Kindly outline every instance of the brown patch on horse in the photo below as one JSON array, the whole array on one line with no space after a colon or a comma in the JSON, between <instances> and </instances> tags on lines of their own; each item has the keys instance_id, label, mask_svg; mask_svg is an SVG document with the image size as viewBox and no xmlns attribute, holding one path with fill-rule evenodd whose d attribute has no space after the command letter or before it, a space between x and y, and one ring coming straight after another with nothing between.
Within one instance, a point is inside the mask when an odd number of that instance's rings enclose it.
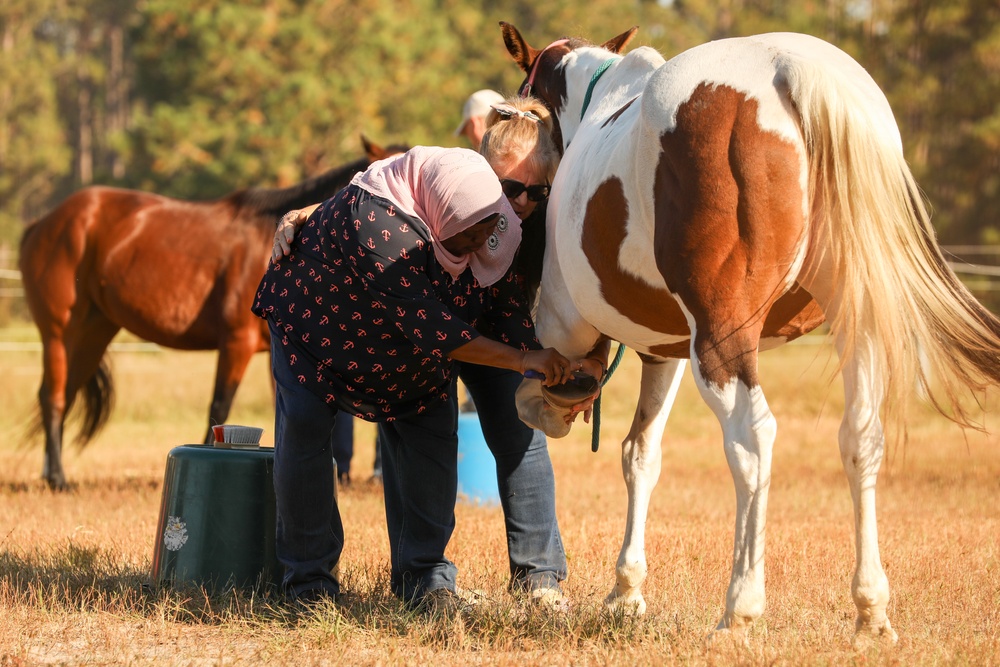
<instances>
[{"instance_id":1,"label":"brown patch on horse","mask_svg":"<svg viewBox=\"0 0 1000 667\"><path fill-rule=\"evenodd\" d=\"M775 301L767 315L760 338L782 338L789 342L814 330L825 321L825 315L810 293L796 283L790 291L784 294ZM650 353L665 358L690 358L689 340L675 343L650 347Z\"/></svg>"},{"instance_id":2,"label":"brown patch on horse","mask_svg":"<svg viewBox=\"0 0 1000 667\"><path fill-rule=\"evenodd\" d=\"M587 204L582 235L582 248L599 281L601 292L606 302L631 321L666 335L689 336L689 330L683 313L667 290L651 286L636 276L622 271L618 260L625 237L629 212L621 181L613 177L599 185Z\"/></svg>"},{"instance_id":3,"label":"brown patch on horse","mask_svg":"<svg viewBox=\"0 0 1000 667\"><path fill-rule=\"evenodd\" d=\"M657 288L630 274L621 271L617 261L625 238L628 209L620 180L613 178L601 184L589 202L583 227L582 247L591 267L597 275L602 293L606 301L626 318L649 329L671 336L689 336L690 332L683 313L668 290ZM782 337L791 340L811 331L824 321L824 315L809 293L796 284L790 291L782 295L775 301L767 315L762 332L763 337ZM688 341L652 346L649 351L658 357L671 358L690 358L690 345ZM652 303L662 304L653 310L647 306Z\"/></svg>"},{"instance_id":4,"label":"brown patch on horse","mask_svg":"<svg viewBox=\"0 0 1000 667\"><path fill-rule=\"evenodd\" d=\"M673 343L650 346L650 353L665 358L690 358L690 341L686 340Z\"/></svg>"},{"instance_id":5,"label":"brown patch on horse","mask_svg":"<svg viewBox=\"0 0 1000 667\"><path fill-rule=\"evenodd\" d=\"M605 121L602 125L602 129L615 122L638 98L638 95L630 100L621 107Z\"/></svg>"},{"instance_id":6,"label":"brown patch on horse","mask_svg":"<svg viewBox=\"0 0 1000 667\"><path fill-rule=\"evenodd\" d=\"M783 138L758 127L758 101L729 87L702 83L678 109L675 129L661 136L663 151L656 171L654 249L658 267L672 290L678 293L696 322L695 350L705 379L720 386L736 375L747 386L757 385L756 353L761 337L794 331L793 320L807 325L814 321L817 308L807 293L796 291L769 317L781 297L805 230L802 208L803 195L799 181L799 157L794 147Z\"/></svg>"},{"instance_id":7,"label":"brown patch on horse","mask_svg":"<svg viewBox=\"0 0 1000 667\"><path fill-rule=\"evenodd\" d=\"M719 386L736 376L747 386L757 385L757 351L761 337L797 337L821 324L824 315L809 293L797 287L783 293L804 229L798 155L794 147L778 135L762 130L757 123L758 102L731 88L701 84L678 110L676 128L660 137L663 150L656 174L654 246L658 267L672 290L679 294L697 324L695 347L703 377Z\"/></svg>"},{"instance_id":8,"label":"brown patch on horse","mask_svg":"<svg viewBox=\"0 0 1000 667\"><path fill-rule=\"evenodd\" d=\"M815 329L826 320L825 315L810 293L796 282L791 290L782 295L771 307L765 320L762 336L766 338L779 337L784 338L787 342L793 340Z\"/></svg>"}]
</instances>

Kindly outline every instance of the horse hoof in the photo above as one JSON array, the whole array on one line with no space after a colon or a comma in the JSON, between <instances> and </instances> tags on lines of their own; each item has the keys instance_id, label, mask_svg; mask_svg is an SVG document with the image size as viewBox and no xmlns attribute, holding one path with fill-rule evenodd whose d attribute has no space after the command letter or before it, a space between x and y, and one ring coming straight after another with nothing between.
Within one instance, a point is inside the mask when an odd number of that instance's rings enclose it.
<instances>
[{"instance_id":1,"label":"horse hoof","mask_svg":"<svg viewBox=\"0 0 1000 667\"><path fill-rule=\"evenodd\" d=\"M852 647L856 650L863 650L869 647L874 643L879 642L893 644L898 643L898 635L892 627L888 619L886 618L880 623L865 623L859 620L856 624L856 631L852 643Z\"/></svg>"},{"instance_id":2,"label":"horse hoof","mask_svg":"<svg viewBox=\"0 0 1000 667\"><path fill-rule=\"evenodd\" d=\"M71 488L64 478L43 478L50 490L54 492L68 492Z\"/></svg>"},{"instance_id":3,"label":"horse hoof","mask_svg":"<svg viewBox=\"0 0 1000 667\"><path fill-rule=\"evenodd\" d=\"M746 626L725 627L721 621L717 628L705 637L705 648L721 648L726 646L739 647L746 647L749 643L749 634Z\"/></svg>"},{"instance_id":4,"label":"horse hoof","mask_svg":"<svg viewBox=\"0 0 1000 667\"><path fill-rule=\"evenodd\" d=\"M596 378L582 371L574 371L571 379L562 384L549 386L542 385L541 392L546 402L552 407L558 409L568 409L588 399L596 394L600 386Z\"/></svg>"},{"instance_id":5,"label":"horse hoof","mask_svg":"<svg viewBox=\"0 0 1000 667\"><path fill-rule=\"evenodd\" d=\"M641 594L635 597L623 596L612 593L605 600L605 609L613 616L640 617L644 615L646 611L646 604L644 599Z\"/></svg>"}]
</instances>

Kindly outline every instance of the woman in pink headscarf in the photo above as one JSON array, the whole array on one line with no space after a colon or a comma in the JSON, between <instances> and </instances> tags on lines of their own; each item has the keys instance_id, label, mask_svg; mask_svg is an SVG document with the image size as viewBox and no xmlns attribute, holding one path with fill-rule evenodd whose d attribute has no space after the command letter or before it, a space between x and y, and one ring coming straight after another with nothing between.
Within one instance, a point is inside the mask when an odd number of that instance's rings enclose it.
<instances>
[{"instance_id":1,"label":"woman in pink headscarf","mask_svg":"<svg viewBox=\"0 0 1000 667\"><path fill-rule=\"evenodd\" d=\"M345 189L316 208L293 243L290 254L271 263L259 287L253 311L268 320L272 339L272 367L276 381L275 484L277 503L277 551L286 569L284 588L295 598L337 597L342 591L332 571L343 548L343 530L334 495L330 434L340 412L382 423L393 440L392 461L383 470L392 565L391 586L396 596L416 605L432 590L454 594L457 569L443 554L453 530L457 482L457 451L454 361L465 361L523 372L543 373L547 384L564 383L579 366L552 349L539 349L524 294L510 269L520 240L520 223L485 158L468 149L417 147L402 155L372 164Z\"/></svg>"}]
</instances>

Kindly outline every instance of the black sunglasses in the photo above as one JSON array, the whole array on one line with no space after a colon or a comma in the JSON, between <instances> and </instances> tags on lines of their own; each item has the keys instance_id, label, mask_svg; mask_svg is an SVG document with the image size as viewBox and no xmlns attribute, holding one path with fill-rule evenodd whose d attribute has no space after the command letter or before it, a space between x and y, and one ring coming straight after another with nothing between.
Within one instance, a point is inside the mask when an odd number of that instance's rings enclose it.
<instances>
[{"instance_id":1,"label":"black sunglasses","mask_svg":"<svg viewBox=\"0 0 1000 667\"><path fill-rule=\"evenodd\" d=\"M509 199L515 199L520 196L523 192L527 191L527 197L530 201L539 202L546 200L550 192L550 185L535 185L527 186L523 183L512 179L503 179L500 181L503 192Z\"/></svg>"}]
</instances>

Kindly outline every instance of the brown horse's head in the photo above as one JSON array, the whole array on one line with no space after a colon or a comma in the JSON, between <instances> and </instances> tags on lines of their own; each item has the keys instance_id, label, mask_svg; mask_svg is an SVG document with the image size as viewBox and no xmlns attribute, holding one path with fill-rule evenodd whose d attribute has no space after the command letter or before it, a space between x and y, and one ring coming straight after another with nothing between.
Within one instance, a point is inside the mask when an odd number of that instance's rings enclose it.
<instances>
[{"instance_id":1,"label":"brown horse's head","mask_svg":"<svg viewBox=\"0 0 1000 667\"><path fill-rule=\"evenodd\" d=\"M383 147L371 141L363 134L361 134L361 139L364 150L368 160L369 164L373 162L399 154L404 153L410 149L410 146L403 144L393 144Z\"/></svg>"}]
</instances>

